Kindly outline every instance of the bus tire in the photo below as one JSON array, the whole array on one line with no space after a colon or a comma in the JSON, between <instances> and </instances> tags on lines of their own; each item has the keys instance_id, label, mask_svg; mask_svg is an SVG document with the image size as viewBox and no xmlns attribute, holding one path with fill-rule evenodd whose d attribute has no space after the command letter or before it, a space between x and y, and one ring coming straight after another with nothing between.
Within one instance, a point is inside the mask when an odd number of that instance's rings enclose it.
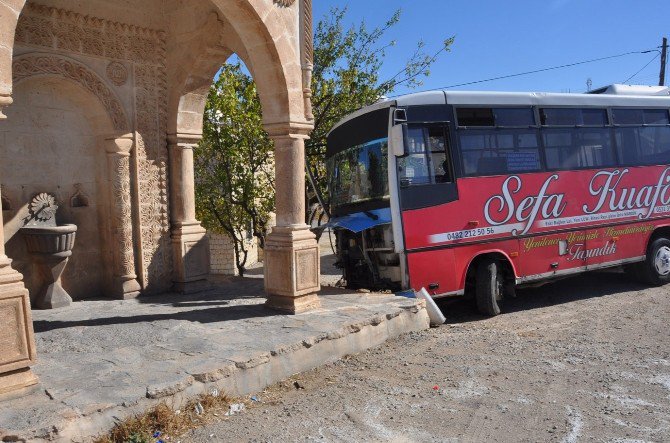
<instances>
[{"instance_id":1,"label":"bus tire","mask_svg":"<svg viewBox=\"0 0 670 443\"><path fill-rule=\"evenodd\" d=\"M499 302L502 298L504 289L504 276L502 267L498 261L492 258L485 258L477 267L476 274L475 289L476 301L478 310L481 314L489 316L495 316L501 313Z\"/></svg>"},{"instance_id":2,"label":"bus tire","mask_svg":"<svg viewBox=\"0 0 670 443\"><path fill-rule=\"evenodd\" d=\"M648 248L645 261L639 264L638 275L641 281L650 285L659 286L670 282L670 240L666 238L660 237L651 242Z\"/></svg>"}]
</instances>

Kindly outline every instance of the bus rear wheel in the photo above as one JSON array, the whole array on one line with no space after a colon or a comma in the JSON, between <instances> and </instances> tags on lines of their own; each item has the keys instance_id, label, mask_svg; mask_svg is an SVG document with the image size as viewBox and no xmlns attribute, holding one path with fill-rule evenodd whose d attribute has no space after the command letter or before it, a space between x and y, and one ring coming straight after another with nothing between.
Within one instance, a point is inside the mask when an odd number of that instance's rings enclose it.
<instances>
[{"instance_id":1,"label":"bus rear wheel","mask_svg":"<svg viewBox=\"0 0 670 443\"><path fill-rule=\"evenodd\" d=\"M496 260L492 258L486 258L477 267L476 273L475 292L477 306L479 313L489 316L494 316L499 315L501 311L499 302L502 301L504 290L504 274L501 264Z\"/></svg>"},{"instance_id":2,"label":"bus rear wheel","mask_svg":"<svg viewBox=\"0 0 670 443\"><path fill-rule=\"evenodd\" d=\"M646 260L638 264L637 273L640 280L650 285L659 286L670 282L670 239L660 237L654 240L649 246L647 252Z\"/></svg>"}]
</instances>

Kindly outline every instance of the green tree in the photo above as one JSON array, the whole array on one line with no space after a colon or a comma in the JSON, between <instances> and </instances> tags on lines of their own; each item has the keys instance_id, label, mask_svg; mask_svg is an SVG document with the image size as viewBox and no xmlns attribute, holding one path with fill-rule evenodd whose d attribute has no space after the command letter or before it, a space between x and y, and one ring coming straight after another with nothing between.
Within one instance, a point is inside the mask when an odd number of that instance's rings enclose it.
<instances>
[{"instance_id":1,"label":"green tree","mask_svg":"<svg viewBox=\"0 0 670 443\"><path fill-rule=\"evenodd\" d=\"M238 63L223 66L209 93L204 116L203 138L194 155L196 178L196 201L197 215L207 229L215 232L227 234L233 241L236 263L240 275L244 274L251 242L249 236L253 236L263 249L271 213L274 209L273 144L262 126L260 101L258 97L255 84Z\"/></svg>"},{"instance_id":2,"label":"green tree","mask_svg":"<svg viewBox=\"0 0 670 443\"><path fill-rule=\"evenodd\" d=\"M450 50L454 37L446 38L434 54L425 54L425 44L422 40L417 43L415 49L403 66L398 68L397 72L388 79L380 79L379 75L387 51L397 43L393 40L389 41L385 38L389 30L399 23L402 11L398 10L382 25L369 30L365 22L345 28L344 23L348 8L331 8L330 15L318 23L315 30L314 47L314 69L312 82L314 123L315 127L306 143L306 155L317 184L323 194L327 195L327 181L325 175L325 151L327 134L338 121L355 110L373 103L382 97L392 93L400 87L415 88L421 86L424 78L430 75L430 68L441 54Z\"/></svg>"},{"instance_id":3,"label":"green tree","mask_svg":"<svg viewBox=\"0 0 670 443\"><path fill-rule=\"evenodd\" d=\"M196 188L196 203L199 218L207 229L227 234L233 239L237 267L241 275L245 270L249 248L247 234L251 233L263 248L274 199L273 144L262 128L261 107L254 83L239 64L223 66L209 94L205 112L203 141L195 152ZM404 65L390 78L380 79L379 75L387 50L396 44L387 38L387 32L400 21L401 11L396 11L383 25L369 30L365 22L345 28L346 8L333 8L327 17L318 22L315 30L314 47L313 97L314 129L306 145L308 164L316 179L316 185L326 196L325 154L326 136L334 124L346 115L395 91L401 86L412 88L421 86L423 78L430 75L430 66L453 44L453 36L442 42L439 49L431 55L425 53L425 44L420 40ZM315 195L308 185L308 209L316 200Z\"/></svg>"}]
</instances>

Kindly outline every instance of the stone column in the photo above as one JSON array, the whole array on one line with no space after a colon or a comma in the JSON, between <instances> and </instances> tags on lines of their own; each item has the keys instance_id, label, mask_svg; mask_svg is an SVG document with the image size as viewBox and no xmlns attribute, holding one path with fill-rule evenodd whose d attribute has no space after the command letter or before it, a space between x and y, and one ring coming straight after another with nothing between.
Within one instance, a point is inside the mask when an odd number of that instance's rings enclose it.
<instances>
[{"instance_id":1,"label":"stone column","mask_svg":"<svg viewBox=\"0 0 670 443\"><path fill-rule=\"evenodd\" d=\"M314 121L313 111L311 102L312 92L311 88L313 68L313 23L312 0L301 0L300 5L300 14L301 18L300 27L300 46L301 50L300 54L301 60L302 77L305 117L308 121Z\"/></svg>"},{"instance_id":2,"label":"stone column","mask_svg":"<svg viewBox=\"0 0 670 443\"><path fill-rule=\"evenodd\" d=\"M0 395L37 384L39 380L29 368L36 362L36 352L32 320L29 296L22 280L22 275L11 267L11 260L5 255L4 240L4 229L0 229ZM0 226L4 226L2 219L2 213L0 210Z\"/></svg>"},{"instance_id":3,"label":"stone column","mask_svg":"<svg viewBox=\"0 0 670 443\"><path fill-rule=\"evenodd\" d=\"M318 308L320 304L317 294L320 289L320 265L318 245L315 236L305 222L305 155L304 142L310 129L309 124L304 127L269 125L266 129L275 143L276 206L277 224L267 238L264 252L265 260L265 287L267 295L266 305L273 309L293 314L300 313Z\"/></svg>"},{"instance_id":4,"label":"stone column","mask_svg":"<svg viewBox=\"0 0 670 443\"><path fill-rule=\"evenodd\" d=\"M140 293L141 289L136 273L133 234L130 164L130 154L134 143L131 136L106 139L106 145L111 209L112 207L110 221L112 237L110 246L113 251L113 279L112 286L108 291L109 297L117 299L129 299L137 297Z\"/></svg>"},{"instance_id":5,"label":"stone column","mask_svg":"<svg viewBox=\"0 0 670 443\"><path fill-rule=\"evenodd\" d=\"M193 150L200 140L202 135L190 134L175 134L168 137L170 182L171 221L174 258L174 290L183 293L191 293L203 290L209 287L207 280L209 272L209 248L207 242L206 231L196 218L195 205L195 188Z\"/></svg>"}]
</instances>

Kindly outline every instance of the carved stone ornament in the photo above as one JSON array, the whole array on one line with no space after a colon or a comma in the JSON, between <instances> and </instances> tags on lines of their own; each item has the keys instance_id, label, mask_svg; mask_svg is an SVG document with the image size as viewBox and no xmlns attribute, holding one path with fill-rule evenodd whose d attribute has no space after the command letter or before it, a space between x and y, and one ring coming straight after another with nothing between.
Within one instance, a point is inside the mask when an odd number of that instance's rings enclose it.
<instances>
[{"instance_id":1,"label":"carved stone ornament","mask_svg":"<svg viewBox=\"0 0 670 443\"><path fill-rule=\"evenodd\" d=\"M128 71L124 65L118 62L111 62L107 67L106 72L109 79L117 86L122 86L126 84L128 80Z\"/></svg>"},{"instance_id":2,"label":"carved stone ornament","mask_svg":"<svg viewBox=\"0 0 670 443\"><path fill-rule=\"evenodd\" d=\"M29 55L16 57L15 80L35 75L60 75L80 83L99 98L105 106L118 132L129 133L131 124L136 131L136 143L134 147L139 179L136 190L131 189L131 195L138 194L139 214L136 226L143 254L135 260L146 293L166 292L172 284L173 269L168 200L167 106L166 31L146 28L86 15L64 9L40 5L31 1L27 3L21 15L16 33L16 42L29 47L46 48L49 52L38 57ZM109 86L122 79L122 74L117 66L108 66L109 70L104 74L110 80L100 78L89 69L82 69L80 62L53 54L52 48L98 58L108 58L126 68L126 84L131 83L135 90L135 109L133 121L129 126L123 106ZM125 251L124 245L123 267L130 269ZM53 57L67 59L67 63L55 61ZM133 227L132 217L128 216L128 224ZM127 233L126 224L120 226ZM0 96L0 109L4 98ZM17 62L26 57L30 59Z\"/></svg>"},{"instance_id":3,"label":"carved stone ornament","mask_svg":"<svg viewBox=\"0 0 670 443\"><path fill-rule=\"evenodd\" d=\"M42 75L58 76L76 82L95 95L106 108L116 130L128 130L127 120L121 103L95 73L80 63L65 57L53 54L26 54L15 58L13 62L13 80L15 84L27 78Z\"/></svg>"},{"instance_id":4,"label":"carved stone ornament","mask_svg":"<svg viewBox=\"0 0 670 443\"><path fill-rule=\"evenodd\" d=\"M55 197L46 193L40 193L34 197L29 206L30 211L34 219L42 222L46 222L54 218L57 208Z\"/></svg>"},{"instance_id":5,"label":"carved stone ornament","mask_svg":"<svg viewBox=\"0 0 670 443\"><path fill-rule=\"evenodd\" d=\"M274 3L282 7L289 7L293 5L295 1L296 0L274 0Z\"/></svg>"}]
</instances>

